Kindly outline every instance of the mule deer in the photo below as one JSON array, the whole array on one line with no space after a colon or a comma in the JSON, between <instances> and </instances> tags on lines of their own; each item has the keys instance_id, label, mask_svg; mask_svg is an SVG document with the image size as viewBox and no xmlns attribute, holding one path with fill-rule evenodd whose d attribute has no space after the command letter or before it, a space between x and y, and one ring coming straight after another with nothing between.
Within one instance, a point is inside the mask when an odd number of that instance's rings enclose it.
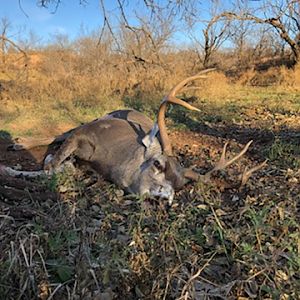
<instances>
[{"instance_id":1,"label":"mule deer","mask_svg":"<svg viewBox=\"0 0 300 300\"><path fill-rule=\"evenodd\" d=\"M240 158L247 150L251 143L251 140L238 155L229 160L225 160L226 148L227 144L225 144L221 158L212 170L204 175L200 175L191 168L183 168L174 156L168 135L165 120L165 115L168 103L180 105L190 110L198 111L200 110L175 96L180 91L184 90L187 84L199 78L207 78L203 75L213 69L207 69L194 76L188 77L176 85L164 98L160 106L156 124L147 117L141 113L134 110L120 110L112 112L103 117L78 127L55 139L64 141L59 150L52 158L45 161L44 168L46 173L56 172L66 159L72 155L89 163L95 171L99 173L106 179L112 182L129 193L165 198L172 202L175 191L180 189L190 180L201 180L208 181L212 172L225 168ZM26 176L40 175L41 172L22 172L5 167L1 171L15 175L22 174ZM241 183L245 183L251 174L265 164L251 169L243 174ZM47 144L52 140L42 139Z\"/></svg>"}]
</instances>

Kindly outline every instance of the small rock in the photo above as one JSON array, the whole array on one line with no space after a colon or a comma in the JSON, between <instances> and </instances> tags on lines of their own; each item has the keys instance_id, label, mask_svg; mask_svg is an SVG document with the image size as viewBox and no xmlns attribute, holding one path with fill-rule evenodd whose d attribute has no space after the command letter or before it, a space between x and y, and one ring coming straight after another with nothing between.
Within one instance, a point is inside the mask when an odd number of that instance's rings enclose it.
<instances>
[{"instance_id":1,"label":"small rock","mask_svg":"<svg viewBox=\"0 0 300 300\"><path fill-rule=\"evenodd\" d=\"M235 194L232 198L232 202L237 202L239 199L240 198L236 195Z\"/></svg>"},{"instance_id":2,"label":"small rock","mask_svg":"<svg viewBox=\"0 0 300 300\"><path fill-rule=\"evenodd\" d=\"M100 208L98 205L92 205L91 208L93 211L97 213L100 212L101 209Z\"/></svg>"},{"instance_id":3,"label":"small rock","mask_svg":"<svg viewBox=\"0 0 300 300\"><path fill-rule=\"evenodd\" d=\"M295 177L293 177L289 179L288 182L291 183L296 183L296 184L300 181Z\"/></svg>"}]
</instances>

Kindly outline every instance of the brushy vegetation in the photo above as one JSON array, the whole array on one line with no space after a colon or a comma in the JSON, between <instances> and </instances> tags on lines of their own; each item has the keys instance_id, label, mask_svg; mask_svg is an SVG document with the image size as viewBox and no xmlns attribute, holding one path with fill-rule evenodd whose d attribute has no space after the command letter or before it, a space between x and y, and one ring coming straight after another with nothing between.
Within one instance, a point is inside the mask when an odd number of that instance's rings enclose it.
<instances>
[{"instance_id":1,"label":"brushy vegetation","mask_svg":"<svg viewBox=\"0 0 300 300\"><path fill-rule=\"evenodd\" d=\"M151 65L145 65L128 61L123 56L119 56L101 48L94 46L94 48L74 54L68 50L49 50L29 55L29 60L25 69L22 64L15 66L17 58L12 55L11 62L2 67L0 81L0 99L1 103L0 116L0 127L14 135L37 135L44 134L53 135L104 114L114 109L125 107L131 107L144 112L151 116L155 115L159 102L165 93L180 80L186 76L195 74L200 70L200 66L190 63L196 60L192 53L181 52L171 55L166 55L167 66ZM232 117L240 120L241 109L263 104L274 112L282 113L285 109L297 113L299 106L298 98L300 86L299 77L300 70L297 66L293 69L288 69L284 67L274 68L264 72L248 71L237 78L233 77L226 77L221 71L212 73L209 78L199 83L199 91L182 95L184 97L195 95L202 100L202 106L206 106L207 110L213 111L217 108L221 118ZM215 111L212 118L218 117Z\"/></svg>"},{"instance_id":2,"label":"brushy vegetation","mask_svg":"<svg viewBox=\"0 0 300 300\"><path fill-rule=\"evenodd\" d=\"M0 299L248 299L300 299L300 220L299 216L300 152L300 117L299 68L292 70L281 68L263 73L249 71L234 80L217 71L201 82L195 98L188 94L183 95L201 109L201 113L192 113L173 106L168 113L171 136L177 154L184 165L194 165L204 171L219 157L222 146L226 140L231 140L230 154L235 153L247 140L254 139L254 145L246 158L225 173L217 174L212 185L194 184L177 193L173 206L169 208L163 203L152 199L139 199L126 195L109 183L97 180L95 174L72 169L50 179L42 178L32 181L21 181L23 192L14 197L0 194ZM104 61L107 55L92 56L89 61L87 54L83 56L56 51L38 54L26 70L11 66L4 73L1 83L0 127L3 133L0 138L5 139L9 132L12 136L45 135L56 134L114 109L132 107L154 117L160 100L166 91L179 80L198 71L197 67L189 69L189 58L186 54L168 62L172 73L155 66L145 68L132 63L127 69L122 57ZM267 167L254 175L245 187L239 188L237 176L245 165L252 166L266 158L270 160Z\"/></svg>"}]
</instances>

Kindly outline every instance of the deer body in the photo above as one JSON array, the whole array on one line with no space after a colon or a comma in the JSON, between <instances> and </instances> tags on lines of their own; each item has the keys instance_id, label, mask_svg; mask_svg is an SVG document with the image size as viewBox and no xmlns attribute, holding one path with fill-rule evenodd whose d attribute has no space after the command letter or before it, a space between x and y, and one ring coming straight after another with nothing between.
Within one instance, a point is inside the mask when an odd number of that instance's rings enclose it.
<instances>
[{"instance_id":1,"label":"deer body","mask_svg":"<svg viewBox=\"0 0 300 300\"><path fill-rule=\"evenodd\" d=\"M113 112L102 118L98 119L72 130L72 131L53 158L52 160L45 165L45 169L55 172L67 157L73 154L81 160L88 162L92 168L100 174L106 179L113 182L120 187L130 193L138 194L142 195L146 194L166 198L172 201L174 193L174 189L171 182L166 177L163 171L166 167L167 157L163 154L161 145L157 136L150 137L154 123L147 117L141 113L133 110L121 110Z\"/></svg>"}]
</instances>

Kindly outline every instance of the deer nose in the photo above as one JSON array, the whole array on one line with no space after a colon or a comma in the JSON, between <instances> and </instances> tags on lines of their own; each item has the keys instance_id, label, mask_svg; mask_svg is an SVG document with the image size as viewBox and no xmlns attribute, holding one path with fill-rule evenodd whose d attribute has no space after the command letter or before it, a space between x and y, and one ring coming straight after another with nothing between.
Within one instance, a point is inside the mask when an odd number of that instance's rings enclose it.
<instances>
[{"instance_id":1,"label":"deer nose","mask_svg":"<svg viewBox=\"0 0 300 300\"><path fill-rule=\"evenodd\" d=\"M170 198L169 196L168 201L169 206L171 206L173 202L174 196L174 190L171 196L170 194Z\"/></svg>"},{"instance_id":2,"label":"deer nose","mask_svg":"<svg viewBox=\"0 0 300 300\"><path fill-rule=\"evenodd\" d=\"M157 189L159 190L153 192L153 196L158 197L158 198L168 200L168 204L171 205L173 202L174 196L174 192L175 194L173 187L170 185L164 185L166 186L161 186Z\"/></svg>"}]
</instances>

